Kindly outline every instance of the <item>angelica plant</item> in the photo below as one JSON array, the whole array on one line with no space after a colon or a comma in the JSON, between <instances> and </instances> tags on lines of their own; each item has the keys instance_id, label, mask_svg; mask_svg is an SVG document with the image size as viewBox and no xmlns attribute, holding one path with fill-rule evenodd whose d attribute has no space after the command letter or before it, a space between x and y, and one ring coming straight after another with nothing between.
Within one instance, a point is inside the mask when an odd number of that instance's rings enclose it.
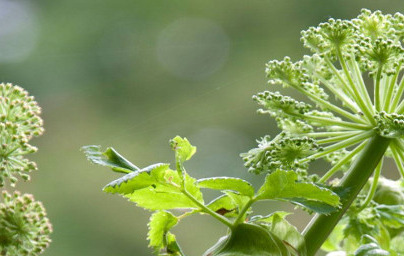
<instances>
[{"instance_id":1,"label":"angelica plant","mask_svg":"<svg viewBox=\"0 0 404 256\"><path fill-rule=\"evenodd\" d=\"M46 212L41 202L35 200L31 194L22 194L17 191L10 193L4 189L4 187L8 182L13 188L19 177L26 181L30 179L30 172L37 169L36 164L26 158L26 155L36 152L37 148L28 143L34 137L43 134L43 122L39 115L41 111L33 96L29 96L28 92L22 88L8 83L0 83L0 187L3 188L2 192L2 197L0 201L0 255L5 256L15 256L19 255L34 256L39 255L49 246L50 240L49 236L52 231L52 227L49 220L46 216Z\"/></svg>"},{"instance_id":2,"label":"angelica plant","mask_svg":"<svg viewBox=\"0 0 404 256\"><path fill-rule=\"evenodd\" d=\"M192 214L209 214L223 224L227 226L231 232L216 245L207 251L205 255L226 255L231 252L238 253L234 255L290 255L305 254L305 248L298 248L300 244L304 243L303 238L297 230L283 218L288 214L284 212L271 213L267 216L253 216L251 210L253 203L264 200L273 200L288 201L314 211L328 213L334 210L340 203L338 195L329 189L310 182L298 182L297 174L293 171L278 170L267 176L261 188L257 190L248 182L239 178L227 177L214 177L197 180L191 177L185 169L184 165L193 155L196 151L196 147L192 146L187 139L177 136L171 142L171 146L175 153L175 169L170 169L169 164L163 163L154 164L141 169L124 158L112 148L108 148L104 151L98 146L87 146L83 148L89 160L97 164L109 167L116 172L125 173L122 177L106 185L104 191L110 193L117 193L122 195L139 206L155 212L150 217L148 238L151 246L158 255L184 255L170 230L182 219ZM210 202L204 202L202 189L218 190L222 192L220 196Z\"/></svg>"},{"instance_id":3,"label":"angelica plant","mask_svg":"<svg viewBox=\"0 0 404 256\"><path fill-rule=\"evenodd\" d=\"M139 206L154 212L150 220L148 238L157 255L185 255L170 230L187 216L198 213L210 215L229 228L229 232L204 254L205 256L274 255L314 255L321 247L331 255L404 255L404 184L404 78L403 74L404 50L402 46L404 37L404 15L398 13L391 15L363 10L359 16L351 20L332 19L302 32L302 42L312 53L295 62L288 57L268 62L266 71L270 86L275 84L294 89L307 98L304 102L274 91L264 91L252 97L261 107L258 113L267 114L274 118L282 132L273 138L267 135L258 140L258 146L241 155L249 172L263 176L263 185L256 190L248 182L238 178L226 177L216 177L197 180L191 177L184 167L196 150L186 138L176 137L170 142L175 154L175 169L170 169L169 164L157 164L142 168L135 166L111 148L103 150L98 146L88 146L83 148L90 161L111 168L126 175L104 186L104 192L120 194ZM254 203L263 200L274 200L287 201L316 215L301 233L286 220L287 212L273 212L266 216L255 216L252 208ZM395 182L383 177L383 162L388 159L394 161L401 178ZM320 175L310 174L310 163L321 159L328 161L331 166L329 170L321 170ZM202 189L212 189L221 191L221 195L212 201L205 203Z\"/></svg>"}]
</instances>

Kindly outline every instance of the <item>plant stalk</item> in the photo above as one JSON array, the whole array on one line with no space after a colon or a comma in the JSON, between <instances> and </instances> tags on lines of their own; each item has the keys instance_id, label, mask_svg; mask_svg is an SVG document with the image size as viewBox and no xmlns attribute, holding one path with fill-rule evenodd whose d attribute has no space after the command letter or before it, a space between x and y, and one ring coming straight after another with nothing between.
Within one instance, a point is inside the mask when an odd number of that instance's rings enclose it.
<instances>
[{"instance_id":1,"label":"plant stalk","mask_svg":"<svg viewBox=\"0 0 404 256\"><path fill-rule=\"evenodd\" d=\"M350 168L348 172L341 181L340 185L344 194L341 199L341 208L335 212L328 215L322 215L316 214L307 226L303 232L306 243L307 252L307 256L314 256L334 228L357 196L370 177L382 158L388 147L391 140L377 135L370 139L360 155L357 158Z\"/></svg>"}]
</instances>

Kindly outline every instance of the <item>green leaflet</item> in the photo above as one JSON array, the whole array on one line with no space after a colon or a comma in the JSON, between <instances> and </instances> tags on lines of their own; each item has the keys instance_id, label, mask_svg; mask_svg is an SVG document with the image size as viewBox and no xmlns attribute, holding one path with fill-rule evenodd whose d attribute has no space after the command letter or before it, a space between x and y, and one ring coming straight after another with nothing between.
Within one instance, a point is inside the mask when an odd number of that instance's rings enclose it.
<instances>
[{"instance_id":1,"label":"green leaflet","mask_svg":"<svg viewBox=\"0 0 404 256\"><path fill-rule=\"evenodd\" d=\"M174 226L178 223L178 219L174 215L169 212L165 211L157 211L152 215L148 224L149 230L148 234L149 246L154 248L157 252L158 251L167 245L166 236L168 231Z\"/></svg>"},{"instance_id":2,"label":"green leaflet","mask_svg":"<svg viewBox=\"0 0 404 256\"><path fill-rule=\"evenodd\" d=\"M196 147L191 145L189 141L185 138L181 138L180 136L177 136L171 140L170 143L173 150L175 150L176 154L176 159L177 159L182 163L190 159L196 151Z\"/></svg>"},{"instance_id":3,"label":"green leaflet","mask_svg":"<svg viewBox=\"0 0 404 256\"><path fill-rule=\"evenodd\" d=\"M181 193L172 190L161 188L159 187L155 189L150 187L140 190L138 190L131 194L125 195L129 200L136 203L140 207L150 210L164 210L182 208L197 208L197 206L187 197Z\"/></svg>"},{"instance_id":4,"label":"green leaflet","mask_svg":"<svg viewBox=\"0 0 404 256\"><path fill-rule=\"evenodd\" d=\"M225 191L225 194L229 196L234 202L238 208L239 211L244 208L245 205L249 203L251 199L250 197L238 194L231 191ZM247 212L246 212L242 218L243 219L245 219L251 208L249 208Z\"/></svg>"},{"instance_id":5,"label":"green leaflet","mask_svg":"<svg viewBox=\"0 0 404 256\"><path fill-rule=\"evenodd\" d=\"M277 211L265 216L257 215L250 218L249 222L260 223L272 223L274 219L275 216L281 217L282 218L287 217L285 216L292 214L289 212L281 211Z\"/></svg>"},{"instance_id":6,"label":"green leaflet","mask_svg":"<svg viewBox=\"0 0 404 256\"><path fill-rule=\"evenodd\" d=\"M318 201L314 201L310 199L300 198L291 198L289 201L294 204L298 205L307 209L307 210L315 212L321 214L329 214L335 211L337 208L331 205Z\"/></svg>"},{"instance_id":7,"label":"green leaflet","mask_svg":"<svg viewBox=\"0 0 404 256\"><path fill-rule=\"evenodd\" d=\"M403 227L404 223L404 206L402 205L379 205L375 207L375 209L380 217L383 224L389 227L394 228L399 228Z\"/></svg>"},{"instance_id":8,"label":"green leaflet","mask_svg":"<svg viewBox=\"0 0 404 256\"><path fill-rule=\"evenodd\" d=\"M218 190L230 190L239 192L241 195L245 195L250 197L254 196L254 189L252 185L248 182L244 180L239 178L225 177L215 177L211 178L207 178L201 179L197 181L198 185L202 188L206 188Z\"/></svg>"},{"instance_id":9,"label":"green leaflet","mask_svg":"<svg viewBox=\"0 0 404 256\"><path fill-rule=\"evenodd\" d=\"M169 169L162 173L160 172L156 174L156 182L150 186L142 189L137 190L130 194L125 195L129 200L134 202L139 206L151 210L164 210L180 208L198 208L198 206L188 197L182 192L179 185L181 181L181 179L177 172ZM185 173L185 188L189 194L190 194L197 200L203 204L203 196L199 189L195 184L196 180Z\"/></svg>"},{"instance_id":10,"label":"green leaflet","mask_svg":"<svg viewBox=\"0 0 404 256\"><path fill-rule=\"evenodd\" d=\"M210 202L207 206L208 208L217 213L224 216L229 217L237 217L238 215L238 206L236 203L230 196L226 195L222 195L222 196L216 198Z\"/></svg>"},{"instance_id":11,"label":"green leaflet","mask_svg":"<svg viewBox=\"0 0 404 256\"><path fill-rule=\"evenodd\" d=\"M136 190L148 187L160 181L159 176L164 175L161 173L169 169L169 164L157 163L159 164L154 164L142 169L138 171L132 172L118 179L111 182L104 187L103 191L110 193L119 193L123 195L127 194L132 193Z\"/></svg>"},{"instance_id":12,"label":"green leaflet","mask_svg":"<svg viewBox=\"0 0 404 256\"><path fill-rule=\"evenodd\" d=\"M139 168L123 157L114 149L111 147L107 148L103 153L100 146L92 145L82 147L82 150L85 154L88 160L96 164L104 166L109 167L115 172L130 173L130 172L140 170Z\"/></svg>"},{"instance_id":13,"label":"green leaflet","mask_svg":"<svg viewBox=\"0 0 404 256\"><path fill-rule=\"evenodd\" d=\"M347 244L349 248L356 248L360 245L368 242L371 236L371 242L375 241L384 249L389 248L390 239L390 235L387 229L383 224L381 220L377 211L374 207L368 207L358 213L354 211L348 213L345 218L347 219L347 224L343 232L347 242L344 242L344 245ZM362 242L365 236L367 242Z\"/></svg>"},{"instance_id":14,"label":"green leaflet","mask_svg":"<svg viewBox=\"0 0 404 256\"><path fill-rule=\"evenodd\" d=\"M280 239L287 242L286 244L288 249L290 250L292 255L306 256L305 240L298 230L281 216L275 213L273 216L273 221L269 230ZM300 248L299 250L296 248Z\"/></svg>"},{"instance_id":15,"label":"green leaflet","mask_svg":"<svg viewBox=\"0 0 404 256\"><path fill-rule=\"evenodd\" d=\"M396 237L391 240L391 249L392 249L398 253L404 254L404 232L401 232L403 233L397 235Z\"/></svg>"},{"instance_id":16,"label":"green leaflet","mask_svg":"<svg viewBox=\"0 0 404 256\"><path fill-rule=\"evenodd\" d=\"M313 203L320 205L324 204L333 207L338 207L340 203L338 195L328 189L320 187L312 183L297 182L297 174L292 171L286 171L278 170L266 176L265 182L259 190L257 194L257 200L263 200L267 199L278 200L284 200L296 203L313 210L317 209L317 207L312 207Z\"/></svg>"},{"instance_id":17,"label":"green leaflet","mask_svg":"<svg viewBox=\"0 0 404 256\"><path fill-rule=\"evenodd\" d=\"M379 256L390 255L390 253L389 252L382 249L374 238L367 235L365 235L362 239L364 244L359 247L355 252L354 255L357 256Z\"/></svg>"},{"instance_id":18,"label":"green leaflet","mask_svg":"<svg viewBox=\"0 0 404 256\"><path fill-rule=\"evenodd\" d=\"M250 197L238 194L231 191L224 191L225 195L222 195L216 198L210 202L207 206L208 208L221 215L228 217L237 217L243 207L250 201ZM248 211L244 214L244 215L248 215ZM242 217L245 219L246 217L247 216Z\"/></svg>"},{"instance_id":19,"label":"green leaflet","mask_svg":"<svg viewBox=\"0 0 404 256\"><path fill-rule=\"evenodd\" d=\"M184 255L178 243L177 243L175 235L169 232L168 232L166 236L167 243L166 254L161 254L162 256L166 255L173 256L184 256Z\"/></svg>"},{"instance_id":20,"label":"green leaflet","mask_svg":"<svg viewBox=\"0 0 404 256\"><path fill-rule=\"evenodd\" d=\"M363 245L355 252L354 256L377 256L390 255L390 253L389 252L382 249L376 244L374 243L371 243Z\"/></svg>"}]
</instances>

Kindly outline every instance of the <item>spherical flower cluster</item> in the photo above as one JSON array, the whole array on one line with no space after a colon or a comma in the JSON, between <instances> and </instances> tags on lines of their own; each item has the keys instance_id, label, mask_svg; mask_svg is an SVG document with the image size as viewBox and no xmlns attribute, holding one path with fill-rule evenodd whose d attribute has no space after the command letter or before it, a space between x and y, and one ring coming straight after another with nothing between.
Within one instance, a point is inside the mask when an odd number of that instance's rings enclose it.
<instances>
[{"instance_id":1,"label":"spherical flower cluster","mask_svg":"<svg viewBox=\"0 0 404 256\"><path fill-rule=\"evenodd\" d=\"M49 235L52 231L52 227L46 215L46 213L42 203L35 201L32 195L28 194L21 195L19 192L14 192L12 195L3 190L2 194L3 202L0 202L0 254L6 256L34 256L39 255L49 246L50 240Z\"/></svg>"},{"instance_id":2,"label":"spherical flower cluster","mask_svg":"<svg viewBox=\"0 0 404 256\"><path fill-rule=\"evenodd\" d=\"M262 92L253 97L262 108L258 113L269 114L276 119L278 125L289 138L288 144L280 144L278 136L272 141L261 142L258 147L242 155L246 165L253 173L272 172L272 164L267 164L268 155L276 156L276 165L291 169L306 168L309 161L322 158L332 162L332 167L320 181L327 182L337 171L344 171L346 167L364 148L369 139L376 136L381 136L391 139L386 157L393 158L402 177L404 177L404 79L403 75L404 65L404 50L403 46L404 30L404 18L403 14L385 15L378 11L362 10L361 14L353 20L340 20L330 19L326 22L302 32L302 43L314 53L309 56L304 56L302 61L293 62L289 57L268 62L266 71L270 84L276 84L295 89L310 100L310 104L282 95L278 92ZM290 156L282 157L268 152L285 152L292 148L302 148L296 152L293 164ZM302 143L297 138L311 138L318 146L308 148L303 145L315 145L313 141ZM295 147L290 146L295 141Z\"/></svg>"},{"instance_id":3,"label":"spherical flower cluster","mask_svg":"<svg viewBox=\"0 0 404 256\"><path fill-rule=\"evenodd\" d=\"M275 139L271 140L269 136L266 136L259 141L258 148L255 148L246 153L241 154L245 162L245 166L249 168L249 171L258 174L263 172L267 172L271 173L277 170L288 170L293 169L299 174L307 175L306 170L308 166L309 159L307 157L312 155L316 152L321 151L321 147L316 143L314 139L306 137L289 137L286 133L282 133Z\"/></svg>"},{"instance_id":4,"label":"spherical flower cluster","mask_svg":"<svg viewBox=\"0 0 404 256\"><path fill-rule=\"evenodd\" d=\"M6 178L10 181L11 185L15 185L18 175L25 180L29 180L29 172L36 169L36 164L25 158L25 155L36 152L36 148L28 144L29 140L35 136L40 136L43 132L43 122L39 115L42 111L34 100L33 96L29 96L28 92L20 87L2 83L0 86L0 187L4 186Z\"/></svg>"}]
</instances>

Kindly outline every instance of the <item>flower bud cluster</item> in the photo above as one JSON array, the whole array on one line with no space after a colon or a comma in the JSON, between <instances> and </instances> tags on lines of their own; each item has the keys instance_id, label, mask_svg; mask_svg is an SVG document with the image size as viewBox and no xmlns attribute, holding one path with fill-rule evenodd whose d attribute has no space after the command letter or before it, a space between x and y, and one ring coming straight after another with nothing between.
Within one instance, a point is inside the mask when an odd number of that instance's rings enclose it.
<instances>
[{"instance_id":1,"label":"flower bud cluster","mask_svg":"<svg viewBox=\"0 0 404 256\"><path fill-rule=\"evenodd\" d=\"M385 39L390 38L394 38L397 34L400 24L404 24L399 19L399 13L393 16L389 14L383 15L381 11L377 10L378 11L372 12L367 9L362 9L360 14L357 18L352 20L353 24L355 24L359 30L361 34L375 41L377 38L381 38Z\"/></svg>"},{"instance_id":2,"label":"flower bud cluster","mask_svg":"<svg viewBox=\"0 0 404 256\"><path fill-rule=\"evenodd\" d=\"M50 240L49 235L52 231L52 227L46 215L46 212L41 202L35 201L32 195L28 194L21 195L19 192L14 192L12 195L3 190L2 194L3 202L0 202L0 254L6 256L34 256L39 255L49 246Z\"/></svg>"},{"instance_id":3,"label":"flower bud cluster","mask_svg":"<svg viewBox=\"0 0 404 256\"><path fill-rule=\"evenodd\" d=\"M309 133L313 131L313 127L305 122L297 119L296 120L284 118L277 117L276 120L279 128L283 130L284 133L290 136L298 136L301 134Z\"/></svg>"},{"instance_id":4,"label":"flower bud cluster","mask_svg":"<svg viewBox=\"0 0 404 256\"><path fill-rule=\"evenodd\" d=\"M278 126L284 131L272 140L267 136L260 140L257 147L241 155L249 171L257 174L270 173L278 169L296 171L299 181L308 181L345 187L351 177L359 177L361 169L366 165L354 159L365 159L364 154L371 155L368 144L371 148L376 139L390 142L384 152L374 174L374 179L367 191L367 196L359 196L335 230L339 234L330 234L334 244L328 243L326 250L335 252L345 250L341 255L389 255L387 251L381 250L378 246L378 242L387 248L390 240L392 244L402 238L402 227L404 223L404 196L402 184L388 182L381 177L384 159L392 157L403 181L404 174L404 15L397 13L393 15L383 14L379 11L372 12L364 9L359 16L351 20L332 19L303 31L301 39L305 47L311 50L312 56L304 56L302 60L293 62L288 56L281 60L270 60L266 66L268 82L271 86L278 84L285 88L292 88L310 100L310 105L276 92L265 92L257 94L254 98L262 108L258 112L269 114L276 119ZM317 180L308 175L307 169L310 161L323 158L331 163L330 169ZM315 231L324 220L315 219L313 226L309 226L308 238L315 238ZM344 172L356 162L347 178L335 179L337 172ZM337 190L341 198L355 196L349 191ZM373 245L367 241L360 241L365 235L375 239ZM391 252L403 251L391 246ZM367 243L358 248L361 243Z\"/></svg>"},{"instance_id":5,"label":"flower bud cluster","mask_svg":"<svg viewBox=\"0 0 404 256\"><path fill-rule=\"evenodd\" d=\"M306 137L289 137L284 134L282 134L273 140L268 136L263 137L258 143L258 147L250 150L249 152L241 154L242 159L245 161L245 165L249 171L257 174L264 173L270 173L278 169L289 170L294 170L299 169L302 171L308 168L308 163L299 161L321 150L321 147L316 143L314 139Z\"/></svg>"},{"instance_id":6,"label":"flower bud cluster","mask_svg":"<svg viewBox=\"0 0 404 256\"><path fill-rule=\"evenodd\" d=\"M23 180L29 180L29 172L36 169L36 164L25 158L25 155L35 152L37 149L28 143L30 139L43 133L43 122L40 117L41 109L35 101L33 96L29 96L28 92L22 88L8 83L7 84L1 83L0 86L0 187L4 186L6 180L10 181L11 185L15 184L19 175Z\"/></svg>"},{"instance_id":7,"label":"flower bud cluster","mask_svg":"<svg viewBox=\"0 0 404 256\"><path fill-rule=\"evenodd\" d=\"M345 53L349 53L351 51L352 43L355 42L355 28L352 22L347 20L333 19L329 19L328 22L322 23L317 27L312 27L305 31L302 31L302 41L306 47L310 48L313 52L335 59L341 50Z\"/></svg>"},{"instance_id":8,"label":"flower bud cluster","mask_svg":"<svg viewBox=\"0 0 404 256\"><path fill-rule=\"evenodd\" d=\"M253 97L262 108L258 112L269 114L276 119L278 125L288 137L304 138L309 136L325 149L306 158L307 162L313 159L325 158L337 167L331 168L324 181L348 164L362 151L367 140L377 135L394 139L386 157L393 157L401 174L404 178L404 154L400 153L404 146L404 99L404 50L403 46L404 32L404 15L398 13L393 15L383 14L379 11L372 12L364 9L359 16L351 20L332 19L302 32L302 42L314 53L310 56L304 56L302 61L293 62L288 56L281 60L272 60L267 63L266 70L269 84L277 84L295 89L314 103L310 105L279 93L265 91ZM271 169L270 165L280 166L279 161L283 160L282 166L291 166L284 157L268 158L269 153L266 149L259 147L245 154L246 166L260 173L262 168ZM275 162L267 165L262 159ZM365 80L364 76L371 76L371 80ZM334 95L333 100L327 95ZM279 143L278 138L272 143Z\"/></svg>"},{"instance_id":9,"label":"flower bud cluster","mask_svg":"<svg viewBox=\"0 0 404 256\"><path fill-rule=\"evenodd\" d=\"M269 83L274 84L281 84L285 86L285 87L303 83L308 81L309 78L306 74L304 69L302 69L300 63L295 63L291 61L290 57L285 57L282 61L275 60L269 61L266 65L266 71Z\"/></svg>"},{"instance_id":10,"label":"flower bud cluster","mask_svg":"<svg viewBox=\"0 0 404 256\"><path fill-rule=\"evenodd\" d=\"M385 137L392 138L399 138L403 136L404 136L404 115L397 114L395 113L389 114L383 111L379 113L378 114L375 118L377 120L377 124L378 124L376 129L380 135Z\"/></svg>"},{"instance_id":11,"label":"flower bud cluster","mask_svg":"<svg viewBox=\"0 0 404 256\"><path fill-rule=\"evenodd\" d=\"M396 71L397 66L400 65L403 60L403 55L404 51L401 46L399 42L395 42L391 40L387 39L383 39L379 38L373 41L369 38L365 38L358 45L354 46L357 51L356 59L361 65L362 69L369 71L370 75L374 76L379 68L382 68L384 72L383 73L388 76L394 75Z\"/></svg>"},{"instance_id":12,"label":"flower bud cluster","mask_svg":"<svg viewBox=\"0 0 404 256\"><path fill-rule=\"evenodd\" d=\"M256 94L253 98L257 103L265 108L259 111L261 112L268 113L275 117L295 118L308 112L312 107L308 103L300 102L288 96L283 96L278 92L273 92L267 91Z\"/></svg>"}]
</instances>

